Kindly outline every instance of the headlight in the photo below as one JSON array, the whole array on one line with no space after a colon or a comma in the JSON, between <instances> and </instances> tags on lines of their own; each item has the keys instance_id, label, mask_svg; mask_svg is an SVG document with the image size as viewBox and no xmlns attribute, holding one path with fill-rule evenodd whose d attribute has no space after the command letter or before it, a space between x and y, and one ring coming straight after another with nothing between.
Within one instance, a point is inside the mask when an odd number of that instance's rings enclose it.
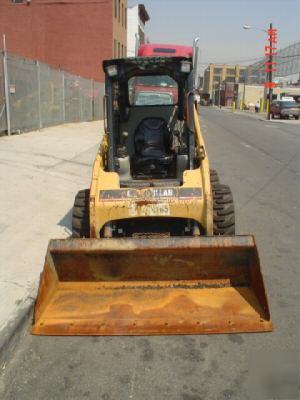
<instances>
[{"instance_id":1,"label":"headlight","mask_svg":"<svg viewBox=\"0 0 300 400\"><path fill-rule=\"evenodd\" d=\"M111 65L107 67L107 72L110 77L113 77L118 75L118 72L117 65Z\"/></svg>"},{"instance_id":2,"label":"headlight","mask_svg":"<svg viewBox=\"0 0 300 400\"><path fill-rule=\"evenodd\" d=\"M191 67L191 63L188 61L182 61L181 64L181 72L186 73L190 73Z\"/></svg>"}]
</instances>

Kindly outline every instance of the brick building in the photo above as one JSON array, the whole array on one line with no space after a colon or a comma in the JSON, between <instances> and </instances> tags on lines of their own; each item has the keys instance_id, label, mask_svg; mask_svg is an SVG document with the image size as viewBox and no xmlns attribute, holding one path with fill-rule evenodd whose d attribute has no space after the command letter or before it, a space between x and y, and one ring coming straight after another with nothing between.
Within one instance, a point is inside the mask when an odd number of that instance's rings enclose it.
<instances>
[{"instance_id":1,"label":"brick building","mask_svg":"<svg viewBox=\"0 0 300 400\"><path fill-rule=\"evenodd\" d=\"M7 52L20 56L41 61L82 76L100 81L104 80L102 69L102 59L125 56L127 51L127 0L0 0L0 38L2 42L2 35L6 34Z\"/></svg>"}]
</instances>

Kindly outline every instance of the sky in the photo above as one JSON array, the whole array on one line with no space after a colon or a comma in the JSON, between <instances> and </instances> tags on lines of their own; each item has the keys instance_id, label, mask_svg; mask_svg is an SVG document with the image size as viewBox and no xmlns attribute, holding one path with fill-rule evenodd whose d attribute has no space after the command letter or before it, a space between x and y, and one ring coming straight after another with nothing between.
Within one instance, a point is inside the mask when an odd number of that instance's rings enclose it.
<instances>
[{"instance_id":1,"label":"sky","mask_svg":"<svg viewBox=\"0 0 300 400\"><path fill-rule=\"evenodd\" d=\"M266 39L266 33L257 29L246 30L242 29L243 24L248 24L266 30L271 21L278 30L278 47L281 48L300 40L300 0L139 0L145 6L151 19L146 23L146 35L152 43L164 43L192 45L193 39L198 36L200 40L201 58L204 64L212 62L223 63L243 63L249 64L256 61L256 59L263 56ZM128 0L128 6L136 5L139 1ZM250 60L248 63L240 60Z\"/></svg>"}]
</instances>

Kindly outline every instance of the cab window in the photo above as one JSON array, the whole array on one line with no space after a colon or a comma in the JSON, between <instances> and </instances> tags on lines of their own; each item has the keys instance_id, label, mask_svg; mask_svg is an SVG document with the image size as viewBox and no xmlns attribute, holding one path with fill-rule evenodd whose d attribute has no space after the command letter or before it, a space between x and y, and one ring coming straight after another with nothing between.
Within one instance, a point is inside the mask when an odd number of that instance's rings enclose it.
<instances>
[{"instance_id":1,"label":"cab window","mask_svg":"<svg viewBox=\"0 0 300 400\"><path fill-rule=\"evenodd\" d=\"M178 98L178 87L177 83L174 79L169 76L165 75L158 75L156 76L144 76L134 77L130 78L128 82L129 104L132 106L142 106L165 105L173 105L177 104Z\"/></svg>"}]
</instances>

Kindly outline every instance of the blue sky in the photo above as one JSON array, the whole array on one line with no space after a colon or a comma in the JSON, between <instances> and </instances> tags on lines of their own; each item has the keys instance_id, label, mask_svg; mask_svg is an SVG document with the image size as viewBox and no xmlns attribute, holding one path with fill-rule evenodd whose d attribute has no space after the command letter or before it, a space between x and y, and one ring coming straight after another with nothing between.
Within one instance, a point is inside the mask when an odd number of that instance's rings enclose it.
<instances>
[{"instance_id":1,"label":"blue sky","mask_svg":"<svg viewBox=\"0 0 300 400\"><path fill-rule=\"evenodd\" d=\"M289 44L300 40L300 0L143 0L139 2L144 4L150 16L150 20L147 25L146 33L151 42L163 43L192 44L193 37L200 36L201 57L204 63L215 62L238 62L262 56L264 51L265 36L264 32L256 30L243 30L242 25L246 23L257 27L266 28L271 21L278 30L278 47L284 47ZM128 0L128 5L134 5L138 1Z\"/></svg>"}]
</instances>

